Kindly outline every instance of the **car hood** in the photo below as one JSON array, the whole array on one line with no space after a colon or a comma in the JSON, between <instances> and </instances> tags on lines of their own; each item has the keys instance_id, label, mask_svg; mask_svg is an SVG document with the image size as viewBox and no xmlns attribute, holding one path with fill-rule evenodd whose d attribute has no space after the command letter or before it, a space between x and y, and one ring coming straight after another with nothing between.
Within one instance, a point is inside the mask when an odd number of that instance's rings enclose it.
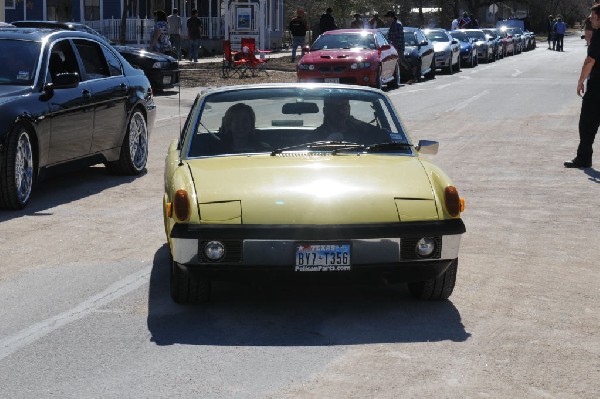
<instances>
[{"instance_id":1,"label":"car hood","mask_svg":"<svg viewBox=\"0 0 600 399\"><path fill-rule=\"evenodd\" d=\"M0 105L13 100L20 96L26 95L31 93L31 89L32 88L28 87L9 85L0 85Z\"/></svg>"},{"instance_id":2,"label":"car hood","mask_svg":"<svg viewBox=\"0 0 600 399\"><path fill-rule=\"evenodd\" d=\"M434 51L438 52L450 50L450 46L448 42L435 42L433 43Z\"/></svg>"},{"instance_id":3,"label":"car hood","mask_svg":"<svg viewBox=\"0 0 600 399\"><path fill-rule=\"evenodd\" d=\"M152 59L159 61L166 61L177 62L174 58L161 53L151 52L144 49L139 48L130 46L117 45L113 47L120 53L123 54L127 54L138 57L144 57Z\"/></svg>"},{"instance_id":4,"label":"car hood","mask_svg":"<svg viewBox=\"0 0 600 399\"><path fill-rule=\"evenodd\" d=\"M253 156L217 157L188 161L197 193L201 221L238 221L245 224L267 223L274 224L329 224L374 223L438 219L437 209L429 178L419 159L411 156L369 155L345 155L318 157L293 157L260 155Z\"/></svg>"},{"instance_id":5,"label":"car hood","mask_svg":"<svg viewBox=\"0 0 600 399\"><path fill-rule=\"evenodd\" d=\"M346 50L322 50L312 51L304 56L302 59L302 63L314 63L332 61L353 61L370 59L376 57L377 53L377 50L356 49L350 49Z\"/></svg>"}]
</instances>

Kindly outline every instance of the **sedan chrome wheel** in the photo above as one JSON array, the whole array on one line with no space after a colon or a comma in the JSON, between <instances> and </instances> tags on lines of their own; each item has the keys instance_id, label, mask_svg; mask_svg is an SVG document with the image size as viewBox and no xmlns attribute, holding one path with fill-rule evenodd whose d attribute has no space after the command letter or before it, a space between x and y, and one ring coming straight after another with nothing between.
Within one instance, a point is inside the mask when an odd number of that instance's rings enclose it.
<instances>
[{"instance_id":1,"label":"sedan chrome wheel","mask_svg":"<svg viewBox=\"0 0 600 399\"><path fill-rule=\"evenodd\" d=\"M17 191L17 196L19 203L24 204L28 201L31 193L33 182L33 159L32 148L28 132L23 130L21 131L18 139L15 157L15 183Z\"/></svg>"},{"instance_id":2,"label":"sedan chrome wheel","mask_svg":"<svg viewBox=\"0 0 600 399\"><path fill-rule=\"evenodd\" d=\"M134 168L141 171L146 165L148 154L148 134L146 122L143 116L140 112L136 112L131 118L129 128L129 150L130 158Z\"/></svg>"}]
</instances>

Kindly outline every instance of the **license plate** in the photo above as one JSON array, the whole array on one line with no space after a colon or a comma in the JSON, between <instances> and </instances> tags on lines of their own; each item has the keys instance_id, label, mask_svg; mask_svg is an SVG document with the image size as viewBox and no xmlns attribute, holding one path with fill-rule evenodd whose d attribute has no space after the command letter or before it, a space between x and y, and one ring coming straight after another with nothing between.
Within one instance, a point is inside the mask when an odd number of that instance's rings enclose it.
<instances>
[{"instance_id":1,"label":"license plate","mask_svg":"<svg viewBox=\"0 0 600 399\"><path fill-rule=\"evenodd\" d=\"M339 83L339 78L324 78L324 83Z\"/></svg>"},{"instance_id":2,"label":"license plate","mask_svg":"<svg viewBox=\"0 0 600 399\"><path fill-rule=\"evenodd\" d=\"M171 84L171 78L172 80L171 76L164 76L163 79L163 84L167 85L170 84Z\"/></svg>"},{"instance_id":3,"label":"license plate","mask_svg":"<svg viewBox=\"0 0 600 399\"><path fill-rule=\"evenodd\" d=\"M350 244L300 244L296 247L295 266L295 271L301 272L314 271L351 271L351 249Z\"/></svg>"}]
</instances>

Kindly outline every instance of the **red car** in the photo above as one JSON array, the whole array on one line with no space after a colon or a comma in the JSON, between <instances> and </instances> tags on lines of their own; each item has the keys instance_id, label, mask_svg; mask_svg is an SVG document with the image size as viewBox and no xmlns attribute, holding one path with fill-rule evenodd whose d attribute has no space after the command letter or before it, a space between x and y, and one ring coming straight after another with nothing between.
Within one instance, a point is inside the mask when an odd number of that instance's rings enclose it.
<instances>
[{"instance_id":1,"label":"red car","mask_svg":"<svg viewBox=\"0 0 600 399\"><path fill-rule=\"evenodd\" d=\"M393 87L398 87L400 83L400 70L398 62L398 53L382 34L376 30L348 29L341 29L322 33L297 64L297 77L299 82L312 82L341 83L371 86L381 89L384 84Z\"/></svg>"}]
</instances>

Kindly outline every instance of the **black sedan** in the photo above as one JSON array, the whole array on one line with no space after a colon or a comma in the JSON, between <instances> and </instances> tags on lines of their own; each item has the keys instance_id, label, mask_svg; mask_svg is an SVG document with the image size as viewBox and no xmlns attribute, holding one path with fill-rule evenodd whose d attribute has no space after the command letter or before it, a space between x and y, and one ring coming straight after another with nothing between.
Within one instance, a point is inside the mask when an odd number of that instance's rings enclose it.
<instances>
[{"instance_id":1,"label":"black sedan","mask_svg":"<svg viewBox=\"0 0 600 399\"><path fill-rule=\"evenodd\" d=\"M179 69L177 60L169 55L153 52L130 46L116 45L112 42L113 46L130 64L143 70L155 91L160 91L172 88L179 83ZM11 23L18 27L46 28L82 31L102 37L102 35L93 29L84 24L71 22L62 23L53 21L38 21L29 20L25 21L16 21Z\"/></svg>"},{"instance_id":2,"label":"black sedan","mask_svg":"<svg viewBox=\"0 0 600 399\"><path fill-rule=\"evenodd\" d=\"M421 29L410 27L403 27L405 48L404 54L406 65L400 65L402 80L421 81L422 76L428 79L435 78L436 68L435 52L433 45L427 38ZM389 28L380 28L378 29L387 39L388 37Z\"/></svg>"},{"instance_id":3,"label":"black sedan","mask_svg":"<svg viewBox=\"0 0 600 399\"><path fill-rule=\"evenodd\" d=\"M20 209L26 206L37 178L44 169L76 160L90 164L103 163L114 173L136 175L145 171L148 153L148 140L156 114L150 83L141 70L132 67L109 43L99 37L78 31L20 28L0 28L0 54L11 54L0 65L0 209Z\"/></svg>"}]
</instances>

